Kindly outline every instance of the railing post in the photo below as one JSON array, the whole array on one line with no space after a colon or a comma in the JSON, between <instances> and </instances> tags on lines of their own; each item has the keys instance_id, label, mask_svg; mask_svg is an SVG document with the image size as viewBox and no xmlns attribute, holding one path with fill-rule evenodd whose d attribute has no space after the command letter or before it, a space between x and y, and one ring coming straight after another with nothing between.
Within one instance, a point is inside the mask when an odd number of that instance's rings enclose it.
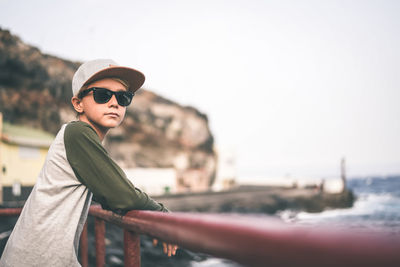
<instances>
[{"instance_id":1,"label":"railing post","mask_svg":"<svg viewBox=\"0 0 400 267\"><path fill-rule=\"evenodd\" d=\"M140 255L140 235L134 232L126 230L124 230L124 266L127 267L140 267L141 262Z\"/></svg>"},{"instance_id":2,"label":"railing post","mask_svg":"<svg viewBox=\"0 0 400 267\"><path fill-rule=\"evenodd\" d=\"M80 249L81 263L82 267L87 267L89 266L88 261L88 245L87 226L87 222L86 222L83 228L80 239Z\"/></svg>"},{"instance_id":3,"label":"railing post","mask_svg":"<svg viewBox=\"0 0 400 267\"><path fill-rule=\"evenodd\" d=\"M95 238L96 258L96 267L104 267L105 265L105 224L104 220L97 218L95 218Z\"/></svg>"}]
</instances>

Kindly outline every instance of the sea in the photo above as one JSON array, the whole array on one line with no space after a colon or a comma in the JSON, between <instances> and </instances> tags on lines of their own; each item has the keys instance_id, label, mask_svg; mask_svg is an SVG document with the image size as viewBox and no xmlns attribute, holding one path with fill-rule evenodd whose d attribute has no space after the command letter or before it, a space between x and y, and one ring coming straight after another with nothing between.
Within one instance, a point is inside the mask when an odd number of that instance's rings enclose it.
<instances>
[{"instance_id":1,"label":"sea","mask_svg":"<svg viewBox=\"0 0 400 267\"><path fill-rule=\"evenodd\" d=\"M317 213L312 213L299 211L285 210L274 215L278 217L285 223L292 225L298 225L306 227L332 227L364 233L372 233L396 239L400 239L400 175L398 176L372 177L352 178L347 180L347 187L352 190L356 198L354 204L351 208L339 209L332 209ZM193 262L191 266L196 267L236 267L241 265L221 259L212 258L208 258L201 262Z\"/></svg>"},{"instance_id":2,"label":"sea","mask_svg":"<svg viewBox=\"0 0 400 267\"><path fill-rule=\"evenodd\" d=\"M284 210L272 216L282 219L282 223L290 225L296 225L315 228L319 226L324 227L332 227L368 233L375 233L397 239L400 238L400 175L398 176L374 177L351 178L347 180L347 187L352 190L356 198L352 207L341 209L332 209L317 213L311 213L300 211ZM169 267L173 266L206 267L240 267L240 264L224 259L216 258L211 256L195 253L182 249L178 251L179 256L166 259L162 254L161 249L151 249L151 240L146 240L145 235L142 239L142 245L145 249L142 250L142 266L156 266ZM107 266L123 266L123 257L121 249L117 250L109 249L107 252ZM119 240L117 247L123 247L120 238L122 230L116 227L115 231L110 231L109 234L114 236L108 236L109 240ZM0 229L0 252L5 244L4 241L11 231L9 227L6 229ZM271 215L265 214L253 214L253 216L262 217L271 218ZM94 255L90 255L90 262L94 263Z\"/></svg>"},{"instance_id":3,"label":"sea","mask_svg":"<svg viewBox=\"0 0 400 267\"><path fill-rule=\"evenodd\" d=\"M353 207L345 209L336 209L328 210L318 213L309 213L305 212L291 213L291 211L284 211L278 214L283 220L287 222L305 226L332 226L336 228L350 229L361 232L368 232L391 236L400 237L400 176L390 176L388 177L373 177L355 178L347 180L347 187L352 190L356 198Z\"/></svg>"}]
</instances>

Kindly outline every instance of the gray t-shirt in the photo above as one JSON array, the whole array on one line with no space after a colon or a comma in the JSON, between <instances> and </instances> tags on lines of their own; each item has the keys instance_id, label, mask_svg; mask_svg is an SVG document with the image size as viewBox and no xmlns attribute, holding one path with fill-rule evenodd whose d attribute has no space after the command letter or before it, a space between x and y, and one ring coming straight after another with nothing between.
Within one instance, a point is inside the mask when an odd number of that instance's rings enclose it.
<instances>
[{"instance_id":1,"label":"gray t-shirt","mask_svg":"<svg viewBox=\"0 0 400 267\"><path fill-rule=\"evenodd\" d=\"M62 126L51 146L42 169L35 185L10 236L0 261L0 267L11 266L80 266L77 259L79 238L86 219L93 194L95 200L101 204L103 208L117 212L121 214L133 209L168 211L163 205L154 201L148 195L132 185L121 169L110 157L101 144L99 137L90 125L84 122L76 121Z\"/></svg>"}]
</instances>

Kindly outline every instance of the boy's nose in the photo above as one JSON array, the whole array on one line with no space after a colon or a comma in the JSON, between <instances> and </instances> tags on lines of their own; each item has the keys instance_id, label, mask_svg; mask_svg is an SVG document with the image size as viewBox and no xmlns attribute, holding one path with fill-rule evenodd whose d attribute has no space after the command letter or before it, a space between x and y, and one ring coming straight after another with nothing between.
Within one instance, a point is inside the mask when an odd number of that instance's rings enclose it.
<instances>
[{"instance_id":1,"label":"boy's nose","mask_svg":"<svg viewBox=\"0 0 400 267\"><path fill-rule=\"evenodd\" d=\"M109 103L110 106L118 106L119 105L115 95L112 95L112 96L108 103Z\"/></svg>"}]
</instances>

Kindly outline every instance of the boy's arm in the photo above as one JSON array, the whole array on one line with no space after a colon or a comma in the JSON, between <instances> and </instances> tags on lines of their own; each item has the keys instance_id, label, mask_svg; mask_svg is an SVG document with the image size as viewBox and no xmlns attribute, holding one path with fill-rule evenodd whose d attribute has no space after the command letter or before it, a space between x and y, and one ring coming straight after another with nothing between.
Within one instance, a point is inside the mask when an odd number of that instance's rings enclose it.
<instances>
[{"instance_id":1,"label":"boy's arm","mask_svg":"<svg viewBox=\"0 0 400 267\"><path fill-rule=\"evenodd\" d=\"M101 203L103 208L119 212L125 212L133 209L146 210L169 211L160 203L158 203L152 199L144 192L137 188L126 178L125 174L122 170L109 156L107 152L103 147L96 132L87 124L83 122L72 122L66 126L64 137L65 147L68 160L78 180L88 187L93 194L97 202Z\"/></svg>"}]
</instances>

